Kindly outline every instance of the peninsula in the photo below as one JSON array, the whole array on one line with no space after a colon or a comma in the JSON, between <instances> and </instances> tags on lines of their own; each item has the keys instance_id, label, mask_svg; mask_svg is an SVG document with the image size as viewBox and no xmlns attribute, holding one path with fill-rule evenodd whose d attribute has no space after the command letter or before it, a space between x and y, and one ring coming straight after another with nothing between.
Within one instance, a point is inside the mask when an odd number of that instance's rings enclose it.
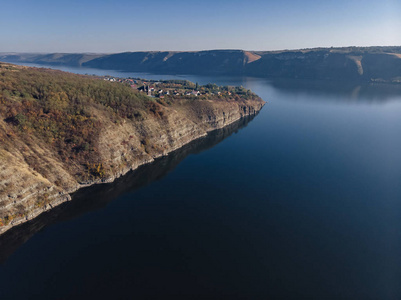
<instances>
[{"instance_id":1,"label":"peninsula","mask_svg":"<svg viewBox=\"0 0 401 300\"><path fill-rule=\"evenodd\" d=\"M127 79L78 75L50 69L32 68L4 63L0 64L0 233L35 217L43 212L71 199L70 194L82 187L100 183L110 182L141 165L154 161L157 157L164 156L213 130L225 127L245 116L255 115L266 103L251 91L241 87L220 87L213 84L202 86L186 81L148 81L141 79Z\"/></svg>"}]
</instances>

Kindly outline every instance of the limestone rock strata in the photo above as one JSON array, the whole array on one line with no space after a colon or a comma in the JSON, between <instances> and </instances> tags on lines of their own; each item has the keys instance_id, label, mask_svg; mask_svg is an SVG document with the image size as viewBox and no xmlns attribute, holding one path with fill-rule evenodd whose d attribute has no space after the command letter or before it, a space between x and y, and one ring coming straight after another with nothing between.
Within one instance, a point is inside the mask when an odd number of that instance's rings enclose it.
<instances>
[{"instance_id":1,"label":"limestone rock strata","mask_svg":"<svg viewBox=\"0 0 401 300\"><path fill-rule=\"evenodd\" d=\"M100 183L110 182L143 164L151 162L156 158L167 154L198 138L205 136L207 132L227 126L243 117L256 114L263 106L264 102L260 100L234 101L205 100L196 102L196 106L189 101L178 102L170 106L163 106L157 114L147 116L143 121L126 121L116 124L106 118L102 119L102 130L97 140L99 159L106 174L100 178L86 180L70 171L75 169L84 168L73 161L61 161L58 155L34 138L28 141L14 137L12 148L5 146L0 149L0 234L12 227L25 222L62 203L71 200L70 194L82 187ZM0 131L6 132L8 125L0 119Z\"/></svg>"}]
</instances>

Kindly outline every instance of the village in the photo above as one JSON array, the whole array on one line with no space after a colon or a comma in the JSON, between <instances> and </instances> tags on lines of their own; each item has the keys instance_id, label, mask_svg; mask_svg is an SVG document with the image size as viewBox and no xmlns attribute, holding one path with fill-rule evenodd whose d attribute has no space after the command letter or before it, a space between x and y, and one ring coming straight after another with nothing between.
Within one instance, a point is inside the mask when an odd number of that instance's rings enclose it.
<instances>
[{"instance_id":1,"label":"village","mask_svg":"<svg viewBox=\"0 0 401 300\"><path fill-rule=\"evenodd\" d=\"M181 97L197 97L202 96L207 99L209 96L228 97L234 94L239 94L248 95L250 91L241 87L220 87L214 84L209 84L202 86L198 85L198 83L194 83L184 80L163 80L159 81L155 80L146 80L139 78L121 78L110 76L104 76L103 79L107 81L126 84L142 93L145 93L147 96L157 98L166 98L164 97L174 98L174 96Z\"/></svg>"}]
</instances>

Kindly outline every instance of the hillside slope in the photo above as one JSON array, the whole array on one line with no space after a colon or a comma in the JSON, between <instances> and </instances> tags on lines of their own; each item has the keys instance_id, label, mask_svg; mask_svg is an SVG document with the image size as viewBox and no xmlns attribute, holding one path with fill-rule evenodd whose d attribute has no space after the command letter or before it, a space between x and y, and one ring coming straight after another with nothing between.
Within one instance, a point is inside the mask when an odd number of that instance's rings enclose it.
<instances>
[{"instance_id":1,"label":"hillside slope","mask_svg":"<svg viewBox=\"0 0 401 300\"><path fill-rule=\"evenodd\" d=\"M253 115L263 107L264 103L260 98L249 92L245 99L237 95L227 96L215 95L211 97L170 97L162 101L146 96L125 84L105 81L94 77L78 75L53 70L22 67L0 63L0 232L34 217L42 212L70 199L70 193L81 187L103 182L110 182L127 172L181 147L193 140L205 135L209 131L223 127L247 115Z\"/></svg>"}]
</instances>

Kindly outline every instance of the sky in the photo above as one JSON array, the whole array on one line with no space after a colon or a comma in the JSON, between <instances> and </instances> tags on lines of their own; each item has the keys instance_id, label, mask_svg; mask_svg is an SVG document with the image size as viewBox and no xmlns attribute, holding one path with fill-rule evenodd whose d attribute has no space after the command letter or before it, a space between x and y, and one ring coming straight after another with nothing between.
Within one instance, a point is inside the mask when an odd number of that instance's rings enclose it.
<instances>
[{"instance_id":1,"label":"sky","mask_svg":"<svg viewBox=\"0 0 401 300\"><path fill-rule=\"evenodd\" d=\"M98 0L0 0L1 17L0 22L0 52L86 52L107 53L131 51L187 51L217 49L272 50L324 47L394 45L401 45L401 0L331 0L280 0L276 1L249 0L245 1L231 0L160 0L148 1Z\"/></svg>"}]
</instances>

